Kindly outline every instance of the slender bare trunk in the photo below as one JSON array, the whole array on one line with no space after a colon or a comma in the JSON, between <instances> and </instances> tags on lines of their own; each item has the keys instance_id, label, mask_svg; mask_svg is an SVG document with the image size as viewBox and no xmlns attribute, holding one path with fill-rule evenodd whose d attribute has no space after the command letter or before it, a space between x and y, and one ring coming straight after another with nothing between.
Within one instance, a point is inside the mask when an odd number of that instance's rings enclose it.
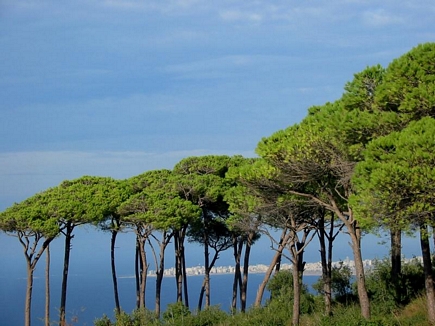
<instances>
[{"instance_id":1,"label":"slender bare trunk","mask_svg":"<svg viewBox=\"0 0 435 326\"><path fill-rule=\"evenodd\" d=\"M30 260L27 260L27 285L26 289L25 310L25 316L24 325L26 326L30 326L31 324L31 302L32 298L33 282L33 276L34 268L32 268Z\"/></svg>"},{"instance_id":2,"label":"slender bare trunk","mask_svg":"<svg viewBox=\"0 0 435 326\"><path fill-rule=\"evenodd\" d=\"M147 276L148 266L146 254L145 249L144 247L145 243L144 239L141 239L140 244L139 253L140 251L140 308L145 308L146 304L145 297L146 288Z\"/></svg>"},{"instance_id":3,"label":"slender bare trunk","mask_svg":"<svg viewBox=\"0 0 435 326\"><path fill-rule=\"evenodd\" d=\"M183 281L182 280L182 264L181 255L180 251L179 246L180 239L179 232L176 232L174 238L175 263L175 277L177 293L177 302L181 302L183 301L182 288Z\"/></svg>"},{"instance_id":4,"label":"slender bare trunk","mask_svg":"<svg viewBox=\"0 0 435 326\"><path fill-rule=\"evenodd\" d=\"M435 325L435 298L434 279L433 275L431 257L429 241L429 232L426 225L423 223L421 223L420 228L420 241L422 253L424 274L425 274L425 285L427 300L428 318L430 325Z\"/></svg>"},{"instance_id":5,"label":"slender bare trunk","mask_svg":"<svg viewBox=\"0 0 435 326\"><path fill-rule=\"evenodd\" d=\"M233 242L233 247L235 263L235 271L233 283L232 304L232 310L235 311L237 306L237 300L238 286L239 282L241 285L241 274L240 267L241 255L243 246L243 242L238 240L237 237L234 237Z\"/></svg>"},{"instance_id":6,"label":"slender bare trunk","mask_svg":"<svg viewBox=\"0 0 435 326\"><path fill-rule=\"evenodd\" d=\"M160 317L161 307L161 290L163 278L164 266L164 258L160 260L160 267L157 273L156 274L156 289L155 308L155 313L158 319Z\"/></svg>"},{"instance_id":7,"label":"slender bare trunk","mask_svg":"<svg viewBox=\"0 0 435 326\"><path fill-rule=\"evenodd\" d=\"M262 300L266 286L271 276L274 269L279 266L279 262L280 262L283 250L285 247L287 243L288 234L287 230L283 230L282 235L281 233L279 244L274 256L265 274L263 279L258 288L256 297L255 302L255 306L258 307L261 305Z\"/></svg>"},{"instance_id":8,"label":"slender bare trunk","mask_svg":"<svg viewBox=\"0 0 435 326\"><path fill-rule=\"evenodd\" d=\"M181 250L182 268L183 280L184 298L184 304L188 309L189 307L188 287L186 268L185 256L184 243L184 235L183 237L183 241L181 244Z\"/></svg>"},{"instance_id":9,"label":"slender bare trunk","mask_svg":"<svg viewBox=\"0 0 435 326\"><path fill-rule=\"evenodd\" d=\"M198 311L201 311L202 307L202 300L203 302L204 293L206 293L206 284L207 280L205 279L208 279L209 284L210 282L210 274L211 270L214 266L218 258L218 251L216 251L212 259L211 264L210 262L208 268L205 269L205 275L204 279L200 292L198 303ZM207 309L209 306L210 308L210 300L208 305L206 304Z\"/></svg>"},{"instance_id":10,"label":"slender bare trunk","mask_svg":"<svg viewBox=\"0 0 435 326\"><path fill-rule=\"evenodd\" d=\"M304 249L306 245L309 241L306 240L309 233L309 231L304 230L304 234L303 239L299 241L295 222L293 219L292 223L293 227L291 231L290 250L292 258L292 265L293 287L293 306L292 325L299 325L300 319L300 305L301 299L302 279L305 263L303 260Z\"/></svg>"},{"instance_id":11,"label":"slender bare trunk","mask_svg":"<svg viewBox=\"0 0 435 326\"><path fill-rule=\"evenodd\" d=\"M352 210L349 207L349 211L345 214L339 209L337 203L331 199L332 210L337 216L344 224L351 239L351 246L353 253L354 258L357 288L361 312L362 317L366 319L370 319L371 315L370 308L370 302L367 291L366 287L365 278L365 274L363 264L361 249L361 241L362 233L357 221L354 219Z\"/></svg>"},{"instance_id":12,"label":"slender bare trunk","mask_svg":"<svg viewBox=\"0 0 435 326\"><path fill-rule=\"evenodd\" d=\"M240 293L241 307L241 311L244 312L246 311L246 305L247 295L248 283L249 267L250 251L251 253L252 241L254 236L253 232L249 233L245 247L244 259L243 272L243 276Z\"/></svg>"},{"instance_id":13,"label":"slender bare trunk","mask_svg":"<svg viewBox=\"0 0 435 326\"><path fill-rule=\"evenodd\" d=\"M258 288L256 297L254 305L257 307L260 307L267 284L269 281L271 276L282 253L277 251L272 259L272 260L265 274L263 279Z\"/></svg>"},{"instance_id":14,"label":"slender bare trunk","mask_svg":"<svg viewBox=\"0 0 435 326\"><path fill-rule=\"evenodd\" d=\"M334 214L331 214L331 226L329 232L328 242L327 263L327 267L329 278L329 283L330 283L329 287L332 297L332 272L333 252L333 244L335 240L335 239L339 233L338 232L344 227L344 223L340 228L339 226L339 231L334 234L334 222L335 224L334 218ZM331 313L332 315L332 311L331 309Z\"/></svg>"},{"instance_id":15,"label":"slender bare trunk","mask_svg":"<svg viewBox=\"0 0 435 326\"><path fill-rule=\"evenodd\" d=\"M37 263L42 255L48 247L50 243L53 239L52 237L46 239L43 243L39 250L37 249L39 241L42 239L42 234L33 232L28 233L24 231L17 231L17 237L22 246L23 246L25 259L26 259L27 279L24 313L24 325L30 326L31 322L31 306L33 286L33 276ZM29 238L35 238L32 245Z\"/></svg>"},{"instance_id":16,"label":"slender bare trunk","mask_svg":"<svg viewBox=\"0 0 435 326\"><path fill-rule=\"evenodd\" d=\"M115 249L116 239L118 231L114 229L110 232L112 233L111 242L111 264L112 278L114 294L115 306L115 311L117 315L121 312L119 299L118 288L115 259Z\"/></svg>"},{"instance_id":17,"label":"slender bare trunk","mask_svg":"<svg viewBox=\"0 0 435 326\"><path fill-rule=\"evenodd\" d=\"M61 290L61 296L59 312L60 314L59 322L60 326L66 326L66 309L67 289L68 277L69 265L71 245L71 241L73 237L72 233L75 226L68 222L65 228L65 241L63 275Z\"/></svg>"},{"instance_id":18,"label":"slender bare trunk","mask_svg":"<svg viewBox=\"0 0 435 326\"><path fill-rule=\"evenodd\" d=\"M325 314L329 316L332 314L332 272L331 268L332 262L332 241L328 241L328 251L326 248L326 237L325 222L323 216L319 221L318 232L320 247L320 251L322 270L323 290L325 309ZM333 221L331 221L331 227L330 231L333 230ZM329 233L331 234L333 231Z\"/></svg>"},{"instance_id":19,"label":"slender bare trunk","mask_svg":"<svg viewBox=\"0 0 435 326\"><path fill-rule=\"evenodd\" d=\"M390 228L391 258L391 277L392 281L395 291L395 299L397 303L401 303L401 288L400 284L401 268L401 230L394 227Z\"/></svg>"},{"instance_id":20,"label":"slender bare trunk","mask_svg":"<svg viewBox=\"0 0 435 326\"><path fill-rule=\"evenodd\" d=\"M46 286L45 291L45 326L50 326L50 251L49 244L46 249L46 261L45 278L45 282Z\"/></svg>"},{"instance_id":21,"label":"slender bare trunk","mask_svg":"<svg viewBox=\"0 0 435 326\"><path fill-rule=\"evenodd\" d=\"M371 315L370 310L370 304L365 282L365 275L361 251L361 232L360 228L356 224L358 223L355 221L351 226L347 228L349 232L351 239L351 244L354 258L355 268L355 278L356 276L358 294L361 311L362 317L369 320Z\"/></svg>"},{"instance_id":22,"label":"slender bare trunk","mask_svg":"<svg viewBox=\"0 0 435 326\"><path fill-rule=\"evenodd\" d=\"M204 252L205 275L204 281L205 291L205 306L206 308L210 307L210 276L209 249L208 244L207 235L205 235Z\"/></svg>"},{"instance_id":23,"label":"slender bare trunk","mask_svg":"<svg viewBox=\"0 0 435 326\"><path fill-rule=\"evenodd\" d=\"M187 308L189 307L188 292L187 278L186 271L185 258L184 243L187 226L183 226L181 230L180 230L175 233L174 244L175 248L176 264L176 271L177 293L177 302L183 302L183 292L184 294L184 304Z\"/></svg>"},{"instance_id":24,"label":"slender bare trunk","mask_svg":"<svg viewBox=\"0 0 435 326\"><path fill-rule=\"evenodd\" d=\"M135 278L136 298L136 308L139 309L140 307L140 280L139 265L140 261L139 254L139 242L138 238L136 238L135 257Z\"/></svg>"},{"instance_id":25,"label":"slender bare trunk","mask_svg":"<svg viewBox=\"0 0 435 326\"><path fill-rule=\"evenodd\" d=\"M293 308L292 321L292 325L295 326L299 325L300 315L300 307L301 285L299 272L299 268L297 263L293 263L292 265L293 285Z\"/></svg>"},{"instance_id":26,"label":"slender bare trunk","mask_svg":"<svg viewBox=\"0 0 435 326\"><path fill-rule=\"evenodd\" d=\"M155 308L155 312L158 319L160 317L161 307L161 291L165 265L165 253L166 247L172 237L172 234L168 235L167 236L167 232L163 232L162 242L160 242L160 246L159 261L158 268L156 274L156 293Z\"/></svg>"}]
</instances>

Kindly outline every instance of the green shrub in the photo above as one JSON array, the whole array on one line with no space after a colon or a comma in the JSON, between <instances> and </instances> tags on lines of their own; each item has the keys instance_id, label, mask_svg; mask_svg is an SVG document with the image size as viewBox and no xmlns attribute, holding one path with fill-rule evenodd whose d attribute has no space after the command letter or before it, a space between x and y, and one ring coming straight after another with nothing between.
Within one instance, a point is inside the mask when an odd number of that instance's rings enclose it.
<instances>
[{"instance_id":1,"label":"green shrub","mask_svg":"<svg viewBox=\"0 0 435 326\"><path fill-rule=\"evenodd\" d=\"M424 289L424 273L422 265L416 258L408 262L402 264L402 272L399 278L399 282L397 285L399 288L399 297L397 297L391 274L391 262L387 259L376 261L372 270L366 273L366 285L369 296L373 304L372 304L374 311L379 311L379 313L391 313L401 305L407 304L417 297Z\"/></svg>"},{"instance_id":2,"label":"green shrub","mask_svg":"<svg viewBox=\"0 0 435 326\"><path fill-rule=\"evenodd\" d=\"M338 265L332 267L331 274L331 285L332 295L334 299L338 302L343 303L354 302L353 297L351 281L352 277L352 272L351 268L340 261ZM318 293L322 295L324 294L324 280L320 277L317 282L312 285L313 289Z\"/></svg>"},{"instance_id":3,"label":"green shrub","mask_svg":"<svg viewBox=\"0 0 435 326\"><path fill-rule=\"evenodd\" d=\"M155 313L146 309L136 309L130 314L123 311L120 312L115 315L115 322L112 322L105 314L101 319L97 319L94 323L95 326L130 326L153 325L160 325L159 320L155 317Z\"/></svg>"},{"instance_id":4,"label":"green shrub","mask_svg":"<svg viewBox=\"0 0 435 326\"><path fill-rule=\"evenodd\" d=\"M219 306L213 306L199 312L194 316L191 316L192 320L192 326L208 326L217 325L225 322L228 316L224 311L220 310Z\"/></svg>"},{"instance_id":5,"label":"green shrub","mask_svg":"<svg viewBox=\"0 0 435 326\"><path fill-rule=\"evenodd\" d=\"M289 321L291 317L291 311L287 307L276 305L269 305L265 307L255 307L251 308L245 313L238 313L232 316L229 316L225 324L221 324L226 326L226 325L230 326L234 325L243 326L282 326L289 325Z\"/></svg>"},{"instance_id":6,"label":"green shrub","mask_svg":"<svg viewBox=\"0 0 435 326\"><path fill-rule=\"evenodd\" d=\"M163 319L165 323L165 324L172 325L185 325L184 323L184 319L191 314L189 309L182 303L181 302L177 302L177 303L168 304L166 311L163 314Z\"/></svg>"},{"instance_id":7,"label":"green shrub","mask_svg":"<svg viewBox=\"0 0 435 326\"><path fill-rule=\"evenodd\" d=\"M292 312L293 298L293 277L291 271L287 270L282 270L275 275L268 283L267 288L271 294L271 298L266 305L269 306L276 307L280 309L288 309ZM300 310L301 314L305 314L313 312L315 309L314 295L310 294L306 285L302 283L301 291L300 306Z\"/></svg>"},{"instance_id":8,"label":"green shrub","mask_svg":"<svg viewBox=\"0 0 435 326\"><path fill-rule=\"evenodd\" d=\"M107 315L103 315L103 317L94 321L94 325L97 326L112 326L113 324L110 319Z\"/></svg>"}]
</instances>

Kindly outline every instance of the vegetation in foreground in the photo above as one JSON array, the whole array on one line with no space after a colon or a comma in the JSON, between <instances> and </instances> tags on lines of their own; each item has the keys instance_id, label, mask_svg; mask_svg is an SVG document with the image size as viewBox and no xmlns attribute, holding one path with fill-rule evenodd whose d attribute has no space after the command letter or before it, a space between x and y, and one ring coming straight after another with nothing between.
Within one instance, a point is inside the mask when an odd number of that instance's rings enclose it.
<instances>
[{"instance_id":1,"label":"vegetation in foreground","mask_svg":"<svg viewBox=\"0 0 435 326\"><path fill-rule=\"evenodd\" d=\"M403 303L398 303L395 297L395 289L391 287L390 264L387 259L376 263L373 269L367 276L367 287L373 307L371 320L366 320L361 316L357 298L355 284L351 283L352 276L349 269L345 266L340 266L334 269L333 276L333 314L327 315L324 310L322 290L323 286L321 277L313 287L319 294L310 294L306 286L302 286L301 314L300 325L312 326L325 325L361 326L366 325L385 325L389 326L422 325L430 325L427 316L427 303L424 294L424 274L422 264L416 259L404 264L400 283ZM181 303L170 304L161 319L157 318L154 312L144 309L136 310L129 314L121 311L113 322L106 315L95 321L95 326L130 326L153 325L158 326L167 325L178 326L239 325L244 326L265 325L278 326L291 325L293 300L292 275L290 271L280 271L269 281L268 286L271 296L266 305L262 307L253 307L242 313L227 314L217 306L211 306L204 310L192 313Z\"/></svg>"}]
</instances>

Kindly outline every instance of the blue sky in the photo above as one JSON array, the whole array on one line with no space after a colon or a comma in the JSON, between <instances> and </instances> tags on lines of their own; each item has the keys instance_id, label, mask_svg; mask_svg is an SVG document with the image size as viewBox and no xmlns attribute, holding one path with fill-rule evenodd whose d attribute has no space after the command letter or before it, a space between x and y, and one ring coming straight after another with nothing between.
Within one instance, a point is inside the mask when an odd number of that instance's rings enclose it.
<instances>
[{"instance_id":1,"label":"blue sky","mask_svg":"<svg viewBox=\"0 0 435 326\"><path fill-rule=\"evenodd\" d=\"M366 1L207 1L195 0L161 1L60 1L4 0L0 2L0 138L0 209L65 180L88 174L126 178L150 169L170 168L183 157L216 153L252 156L259 139L302 120L310 106L335 100L341 96L345 82L351 80L353 75L368 66L380 63L384 66L419 43L435 40L435 4L431 1Z\"/></svg>"},{"instance_id":2,"label":"blue sky","mask_svg":"<svg viewBox=\"0 0 435 326\"><path fill-rule=\"evenodd\" d=\"M1 0L0 5L0 182L0 210L66 179L76 178L86 174L127 178L151 169L170 168L182 158L194 155L221 154L253 156L256 145L260 139L301 120L309 107L338 99L342 94L344 84L365 67L377 64L386 65L418 44L435 40L435 3L431 1L345 1L256 1L226 0L216 1L194 0L99 1Z\"/></svg>"}]
</instances>

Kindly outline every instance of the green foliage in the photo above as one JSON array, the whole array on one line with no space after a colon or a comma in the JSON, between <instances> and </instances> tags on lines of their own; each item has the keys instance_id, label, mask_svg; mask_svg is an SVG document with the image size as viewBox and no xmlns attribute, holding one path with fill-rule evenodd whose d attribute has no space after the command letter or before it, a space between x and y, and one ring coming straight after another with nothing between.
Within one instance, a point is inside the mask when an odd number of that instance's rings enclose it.
<instances>
[{"instance_id":1,"label":"green foliage","mask_svg":"<svg viewBox=\"0 0 435 326\"><path fill-rule=\"evenodd\" d=\"M349 297L352 293L351 281L352 275L352 271L349 266L345 265L340 261L338 266L333 266L331 272L331 284L333 297L339 302L347 302ZM317 282L311 286L320 294L324 294L324 280L320 277Z\"/></svg>"},{"instance_id":2,"label":"green foliage","mask_svg":"<svg viewBox=\"0 0 435 326\"><path fill-rule=\"evenodd\" d=\"M270 292L272 299L277 297L282 296L289 298L293 297L292 296L293 282L293 276L291 271L287 270L281 270L273 276L267 284L267 288Z\"/></svg>"},{"instance_id":3,"label":"green foliage","mask_svg":"<svg viewBox=\"0 0 435 326\"><path fill-rule=\"evenodd\" d=\"M174 318L164 319L164 325L178 326L205 326L220 325L224 325L227 319L228 319L228 315L224 312L220 310L218 306L212 306L200 311L195 314L191 314L183 315L178 318Z\"/></svg>"},{"instance_id":4,"label":"green foliage","mask_svg":"<svg viewBox=\"0 0 435 326\"><path fill-rule=\"evenodd\" d=\"M51 215L56 217L61 225L68 223L75 226L88 223L97 224L102 222L109 216L114 213L121 202L127 197L123 191L118 182L111 178L105 177L100 177L84 176L74 180L67 180L63 182L51 192L47 207Z\"/></svg>"},{"instance_id":5,"label":"green foliage","mask_svg":"<svg viewBox=\"0 0 435 326\"><path fill-rule=\"evenodd\" d=\"M35 194L35 195L19 203L17 203L0 213L0 229L6 232L11 233L24 232L29 235L38 234L43 237L48 238L57 236L60 232L58 222L56 216L50 213L48 206L50 202L51 196L55 189L51 188L43 192Z\"/></svg>"},{"instance_id":6,"label":"green foliage","mask_svg":"<svg viewBox=\"0 0 435 326\"><path fill-rule=\"evenodd\" d=\"M131 196L118 207L118 212L123 218L124 223L151 225L156 229L163 230L167 230L171 229L176 230L180 229L183 225L188 224L191 220L200 217L201 211L195 204L180 197L176 189L177 182L179 181L171 171L167 170L156 170L154 171L149 171L128 180Z\"/></svg>"},{"instance_id":7,"label":"green foliage","mask_svg":"<svg viewBox=\"0 0 435 326\"><path fill-rule=\"evenodd\" d=\"M381 65L375 65L377 66L368 67L361 72L354 74L354 79L346 84L344 88L345 90L342 99L347 110L351 111L355 110L362 111L373 111L375 97L378 87L383 81L385 70Z\"/></svg>"},{"instance_id":8,"label":"green foliage","mask_svg":"<svg viewBox=\"0 0 435 326\"><path fill-rule=\"evenodd\" d=\"M307 323L300 323L304 325L321 326L376 326L401 325L396 322L396 318L392 315L379 315L373 314L370 320L366 320L361 317L359 305L353 304L351 305L336 305L333 316L328 316L317 314L306 318Z\"/></svg>"},{"instance_id":9,"label":"green foliage","mask_svg":"<svg viewBox=\"0 0 435 326\"><path fill-rule=\"evenodd\" d=\"M270 304L264 307L254 308L248 309L246 313L238 313L233 315L229 315L224 312L216 305L195 314L186 313L182 307L178 318L171 318L160 320L156 319L153 312L145 310L139 310L129 314L122 312L117 316L115 321L111 321L106 315L94 321L94 325L99 326L140 326L144 325L203 326L217 325L226 326L238 325L239 326L262 326L266 325L275 326L286 326L291 324L291 309L284 305ZM371 320L364 320L360 314L360 307L356 304L350 304L346 305L336 304L333 316L325 316L321 309L315 310L310 313L302 316L300 325L307 326L371 326L375 325L384 326L412 326L416 325L429 326L426 315L426 300L424 296L416 296L409 304L402 308L389 312L384 309L375 308ZM318 304L320 305L321 300L318 296ZM376 306L381 305L381 303L376 302Z\"/></svg>"},{"instance_id":10,"label":"green foliage","mask_svg":"<svg viewBox=\"0 0 435 326\"><path fill-rule=\"evenodd\" d=\"M376 261L372 269L367 273L366 280L366 284L369 295L375 304L373 308L377 309L380 313L389 313L397 309L400 304L407 304L420 295L424 290L424 274L423 267L419 260L415 259L409 261L403 264L401 274L399 278L400 298L396 298L395 286L391 277L391 264L389 260L385 259L386 260Z\"/></svg>"},{"instance_id":11,"label":"green foliage","mask_svg":"<svg viewBox=\"0 0 435 326\"><path fill-rule=\"evenodd\" d=\"M261 326L265 325L270 326L283 326L288 325L291 318L291 310L287 307L276 305L267 305L269 306L258 308L254 308L250 309L244 314L239 313L232 317L229 323L225 324L226 325L255 326Z\"/></svg>"},{"instance_id":12,"label":"green foliage","mask_svg":"<svg viewBox=\"0 0 435 326\"><path fill-rule=\"evenodd\" d=\"M292 272L288 270L282 270L275 274L272 278L267 285L267 289L271 292L271 298L269 303L268 301L268 306L274 307L277 309L288 309L292 312L293 298L293 279ZM301 292L301 299L300 310L301 314L308 314L314 311L315 307L313 295L310 294L306 285L302 283Z\"/></svg>"},{"instance_id":13,"label":"green foliage","mask_svg":"<svg viewBox=\"0 0 435 326\"><path fill-rule=\"evenodd\" d=\"M378 138L370 143L364 153L365 160L357 164L353 183L359 194L350 199L356 212L361 218L373 216L388 223L394 223L402 228L408 227L430 216L435 210L435 204L432 199L435 191L435 158L433 154L435 150L435 120L429 117L410 123L408 127L401 131L392 133L387 136Z\"/></svg>"},{"instance_id":14,"label":"green foliage","mask_svg":"<svg viewBox=\"0 0 435 326\"><path fill-rule=\"evenodd\" d=\"M94 321L94 326L134 326L153 325L157 326L161 324L160 320L156 318L154 313L146 309L136 309L130 314L125 313L127 312L122 311L116 314L114 323L105 315L101 318Z\"/></svg>"},{"instance_id":15,"label":"green foliage","mask_svg":"<svg viewBox=\"0 0 435 326\"><path fill-rule=\"evenodd\" d=\"M184 319L190 315L191 314L189 309L181 302L176 302L178 303L173 303L168 305L166 310L163 314L163 320L168 324L173 325L177 325L179 322L184 323Z\"/></svg>"},{"instance_id":16,"label":"green foliage","mask_svg":"<svg viewBox=\"0 0 435 326\"><path fill-rule=\"evenodd\" d=\"M212 306L210 307L209 307L204 310L200 311L192 318L192 322L188 325L197 326L207 326L218 325L224 322L228 317L229 316L218 307L220 306Z\"/></svg>"},{"instance_id":17,"label":"green foliage","mask_svg":"<svg viewBox=\"0 0 435 326\"><path fill-rule=\"evenodd\" d=\"M417 46L407 53L392 61L387 68L384 76L384 80L375 99L380 110L393 112L397 113L401 121L401 127L405 126L411 121L415 121L427 116L435 116L435 43L426 43Z\"/></svg>"}]
</instances>

